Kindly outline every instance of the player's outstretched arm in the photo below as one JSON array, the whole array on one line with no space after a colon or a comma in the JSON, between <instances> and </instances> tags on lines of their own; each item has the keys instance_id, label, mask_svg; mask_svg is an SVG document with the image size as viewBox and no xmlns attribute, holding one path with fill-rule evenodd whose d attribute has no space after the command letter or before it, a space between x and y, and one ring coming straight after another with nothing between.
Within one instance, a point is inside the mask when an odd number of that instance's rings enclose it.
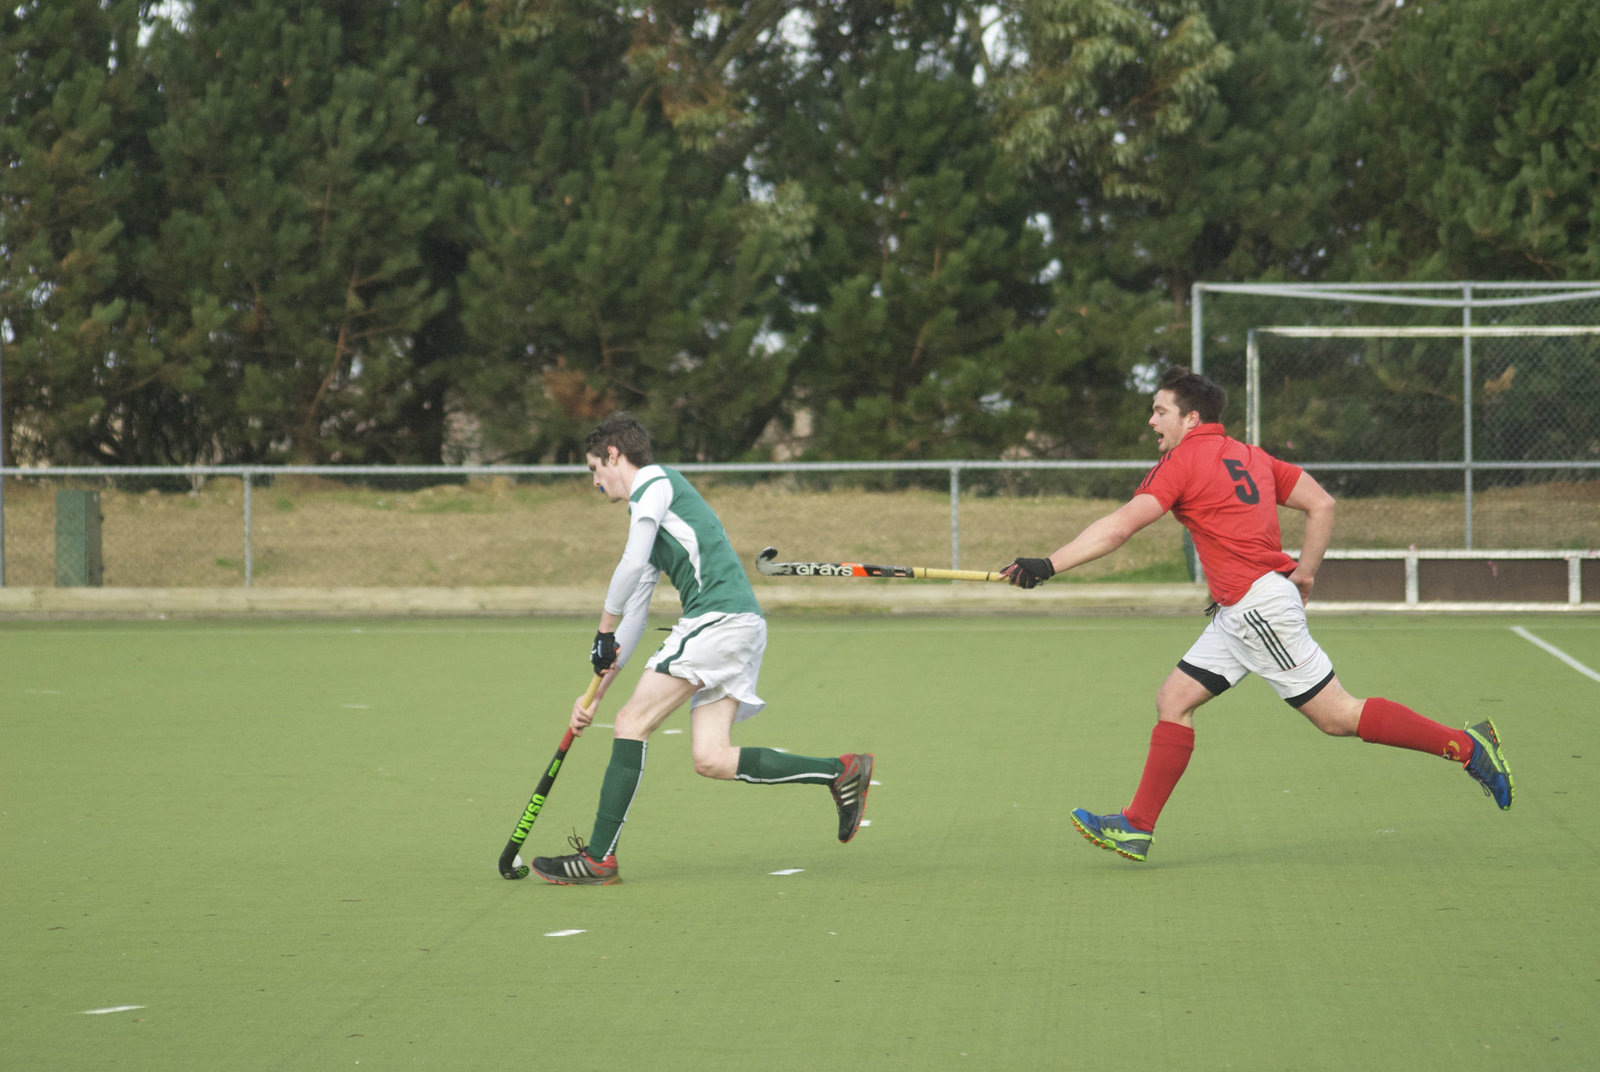
<instances>
[{"instance_id":1,"label":"player's outstretched arm","mask_svg":"<svg viewBox=\"0 0 1600 1072\"><path fill-rule=\"evenodd\" d=\"M1057 574L1104 556L1119 548L1136 533L1161 517L1167 511L1153 495L1139 494L1121 507L1087 526L1076 537L1049 556L1049 567ZM1018 578L1021 571L1015 562L1004 570L1013 583L1023 587L1031 587Z\"/></svg>"}]
</instances>

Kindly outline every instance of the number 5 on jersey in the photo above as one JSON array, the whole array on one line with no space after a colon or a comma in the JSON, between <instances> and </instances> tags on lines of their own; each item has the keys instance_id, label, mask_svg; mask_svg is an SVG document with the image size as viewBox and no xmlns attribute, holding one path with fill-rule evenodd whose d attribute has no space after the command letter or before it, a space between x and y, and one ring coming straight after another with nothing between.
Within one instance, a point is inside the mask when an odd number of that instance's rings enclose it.
<instances>
[{"instance_id":1,"label":"number 5 on jersey","mask_svg":"<svg viewBox=\"0 0 1600 1072\"><path fill-rule=\"evenodd\" d=\"M1234 459L1223 459L1224 464L1235 483L1235 495L1242 502L1248 505L1256 504L1260 500L1259 490L1249 473L1245 462Z\"/></svg>"}]
</instances>

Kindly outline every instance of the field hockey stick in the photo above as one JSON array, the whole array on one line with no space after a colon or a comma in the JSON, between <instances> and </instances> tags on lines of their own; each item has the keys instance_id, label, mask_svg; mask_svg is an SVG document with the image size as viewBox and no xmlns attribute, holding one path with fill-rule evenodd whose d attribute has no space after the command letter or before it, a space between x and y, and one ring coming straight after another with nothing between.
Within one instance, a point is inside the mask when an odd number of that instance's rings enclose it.
<instances>
[{"instance_id":1,"label":"field hockey stick","mask_svg":"<svg viewBox=\"0 0 1600 1072\"><path fill-rule=\"evenodd\" d=\"M566 731L558 748L539 781L516 828L501 853L498 862L498 870L503 879L512 880L524 879L531 871L527 863L519 864L516 859L518 851L524 842L540 812L574 740L574 734L570 726ZM594 697L602 680L601 675L596 674L583 697L582 706L587 707Z\"/></svg>"},{"instance_id":2,"label":"field hockey stick","mask_svg":"<svg viewBox=\"0 0 1600 1072\"><path fill-rule=\"evenodd\" d=\"M767 547L756 556L757 571L766 576L813 576L836 577L899 578L1004 582L1010 579L1000 572L932 568L916 566L892 566L842 562L775 562L777 552L774 547Z\"/></svg>"}]
</instances>

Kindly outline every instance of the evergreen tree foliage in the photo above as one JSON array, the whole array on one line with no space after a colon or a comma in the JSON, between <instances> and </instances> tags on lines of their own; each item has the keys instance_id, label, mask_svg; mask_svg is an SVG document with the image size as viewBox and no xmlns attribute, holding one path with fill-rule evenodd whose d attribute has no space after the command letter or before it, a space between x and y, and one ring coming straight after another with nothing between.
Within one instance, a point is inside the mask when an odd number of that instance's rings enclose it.
<instances>
[{"instance_id":1,"label":"evergreen tree foliage","mask_svg":"<svg viewBox=\"0 0 1600 1072\"><path fill-rule=\"evenodd\" d=\"M7 463L575 461L583 432L610 407L628 406L653 426L664 458L731 460L796 448L820 459L1146 456L1147 383L1161 365L1188 360L1190 291L1197 281L1314 281L1327 278L1564 280L1600 276L1595 197L1600 8L1493 0L789 0L621 5L594 0L197 0L175 8L142 0L22 0L0 13L0 315ZM1523 362L1483 404L1485 441L1529 442L1524 426L1582 385L1550 380Z\"/></svg>"},{"instance_id":2,"label":"evergreen tree foliage","mask_svg":"<svg viewBox=\"0 0 1600 1072\"><path fill-rule=\"evenodd\" d=\"M1063 268L1054 287L1048 326L1072 364L1032 378L1039 417L1033 447L1060 456L1149 455L1143 420L1149 401L1133 386L1151 381L1150 370L1188 361L1190 288L1198 281L1304 281L1318 278L1337 247L1333 205L1345 182L1338 169L1340 96L1327 91L1329 68L1296 0L1209 1L1178 9L1164 8L1154 14L1181 23L1193 64L1184 93L1172 96L1163 126L1127 114L1121 122L1133 130L1148 127L1140 153L1112 156L1093 169L1091 154L1032 191L1049 213L1053 255ZM1135 32L1122 15L1116 18L1063 20L1047 38L1059 48L1070 42L1072 55L1119 55L1096 35ZM1112 134L1102 140L1116 149L1115 111L1107 108L1100 120ZM1029 33L1041 35L1042 8L1028 11ZM1122 76L1114 63L1098 76L1114 89ZM1072 84L1091 87L1095 80L1080 71Z\"/></svg>"},{"instance_id":3,"label":"evergreen tree foliage","mask_svg":"<svg viewBox=\"0 0 1600 1072\"><path fill-rule=\"evenodd\" d=\"M1369 221L1360 250L1359 270L1381 279L1579 279L1600 276L1600 204L1593 195L1600 164L1600 9L1591 4L1524 4L1501 0L1409 4L1402 12L1389 46L1373 60L1357 111L1364 198L1352 211Z\"/></svg>"},{"instance_id":4,"label":"evergreen tree foliage","mask_svg":"<svg viewBox=\"0 0 1600 1072\"><path fill-rule=\"evenodd\" d=\"M579 460L583 435L607 410L627 407L642 418L669 454L686 459L735 457L764 427L782 384L783 362L766 351L760 339L769 312L774 258L770 242L743 203L738 188L698 156L680 151L677 138L619 99L596 113L583 131L593 142L586 156L546 161L556 168L516 185L489 191L478 217L479 240L464 280L465 306L472 336L497 355L474 380L473 397L493 404L496 422L485 430L504 455Z\"/></svg>"},{"instance_id":5,"label":"evergreen tree foliage","mask_svg":"<svg viewBox=\"0 0 1600 1072\"><path fill-rule=\"evenodd\" d=\"M0 78L6 115L0 125L0 332L4 332L5 461L106 464L161 464L188 460L203 442L207 416L194 396L201 383L195 371L166 354L155 333L148 279L150 237L158 219L159 194L145 133L159 118L159 102L138 48L140 4L114 0L40 0L9 6L0 16Z\"/></svg>"},{"instance_id":6,"label":"evergreen tree foliage","mask_svg":"<svg viewBox=\"0 0 1600 1072\"><path fill-rule=\"evenodd\" d=\"M1007 371L1050 343L1038 328L1046 309L1045 254L1040 227L1032 223L1022 171L1002 153L991 135L991 116L972 79L973 58L949 19L903 17L881 4L874 23L819 11L807 41L773 57L762 91L776 102L758 152L757 172L768 184L802 191L815 219L806 254L782 275L786 307L774 325L796 345L792 398L814 421L809 449L817 456L930 458L992 455L1025 438L1035 415L1013 397Z\"/></svg>"},{"instance_id":7,"label":"evergreen tree foliage","mask_svg":"<svg viewBox=\"0 0 1600 1072\"><path fill-rule=\"evenodd\" d=\"M157 46L166 76L167 120L150 135L163 166L168 211L157 247L158 282L173 319L169 343L206 372L214 406L229 419L228 453L241 458L285 457L298 461L437 460L439 440L407 443L418 431L393 419L428 382L412 357L414 337L447 302L447 293L427 274L421 241L449 201L453 184L428 115L417 50L434 28L415 6L353 0L332 4L230 3L192 4L184 28L163 33Z\"/></svg>"},{"instance_id":8,"label":"evergreen tree foliage","mask_svg":"<svg viewBox=\"0 0 1600 1072\"><path fill-rule=\"evenodd\" d=\"M1002 141L1013 156L1059 184L1109 197L1160 197L1148 169L1167 139L1187 132L1216 94L1215 79L1228 66L1232 55L1218 39L1198 0L1031 0L1000 5L1010 57L998 65L991 85L1003 119Z\"/></svg>"}]
</instances>

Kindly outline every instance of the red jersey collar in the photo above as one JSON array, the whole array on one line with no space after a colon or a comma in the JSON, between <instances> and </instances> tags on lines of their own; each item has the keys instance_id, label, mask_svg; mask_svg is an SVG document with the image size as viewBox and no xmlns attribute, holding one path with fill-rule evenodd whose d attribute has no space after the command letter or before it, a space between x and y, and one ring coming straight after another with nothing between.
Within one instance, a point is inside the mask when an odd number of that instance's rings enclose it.
<instances>
[{"instance_id":1,"label":"red jersey collar","mask_svg":"<svg viewBox=\"0 0 1600 1072\"><path fill-rule=\"evenodd\" d=\"M1218 422L1199 424L1185 434L1179 445L1188 442L1190 438L1201 435L1226 435L1223 423Z\"/></svg>"}]
</instances>

